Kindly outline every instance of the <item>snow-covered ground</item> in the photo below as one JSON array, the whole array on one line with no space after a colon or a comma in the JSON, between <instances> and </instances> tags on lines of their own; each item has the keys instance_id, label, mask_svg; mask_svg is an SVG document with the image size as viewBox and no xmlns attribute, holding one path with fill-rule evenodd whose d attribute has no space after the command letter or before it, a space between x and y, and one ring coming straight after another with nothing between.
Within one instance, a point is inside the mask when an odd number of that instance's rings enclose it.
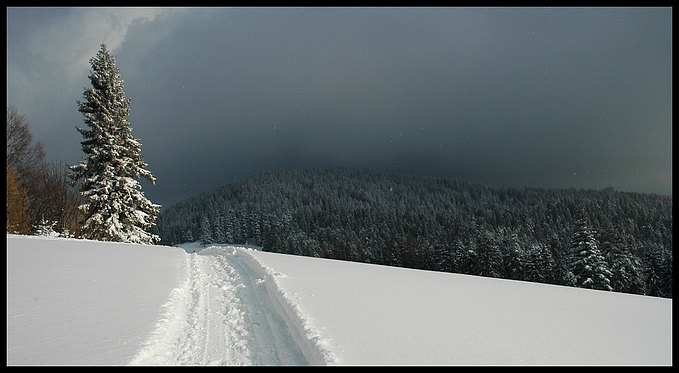
<instances>
[{"instance_id":1,"label":"snow-covered ground","mask_svg":"<svg viewBox=\"0 0 679 373\"><path fill-rule=\"evenodd\" d=\"M7 235L7 365L222 365L296 365L319 364L378 365L672 365L672 300L505 280L285 255L229 246L201 249L193 243L179 248Z\"/></svg>"},{"instance_id":2,"label":"snow-covered ground","mask_svg":"<svg viewBox=\"0 0 679 373\"><path fill-rule=\"evenodd\" d=\"M7 364L123 364L133 356L154 328L160 306L166 302L171 291L180 285L186 275L186 254L182 249L156 246L147 246L66 239L7 235Z\"/></svg>"}]
</instances>

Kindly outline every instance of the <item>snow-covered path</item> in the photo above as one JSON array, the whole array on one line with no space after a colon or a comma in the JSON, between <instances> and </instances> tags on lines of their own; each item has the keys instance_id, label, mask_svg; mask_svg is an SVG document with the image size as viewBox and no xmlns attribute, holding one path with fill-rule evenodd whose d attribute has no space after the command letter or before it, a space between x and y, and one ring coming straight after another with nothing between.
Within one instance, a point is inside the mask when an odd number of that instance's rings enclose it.
<instances>
[{"instance_id":1,"label":"snow-covered path","mask_svg":"<svg viewBox=\"0 0 679 373\"><path fill-rule=\"evenodd\" d=\"M131 365L306 365L307 361L287 329L285 322L272 304L261 279L243 262L236 249L213 248L187 255L187 277L179 288L174 290L168 303L163 306L162 316L152 335L138 354L130 361Z\"/></svg>"}]
</instances>

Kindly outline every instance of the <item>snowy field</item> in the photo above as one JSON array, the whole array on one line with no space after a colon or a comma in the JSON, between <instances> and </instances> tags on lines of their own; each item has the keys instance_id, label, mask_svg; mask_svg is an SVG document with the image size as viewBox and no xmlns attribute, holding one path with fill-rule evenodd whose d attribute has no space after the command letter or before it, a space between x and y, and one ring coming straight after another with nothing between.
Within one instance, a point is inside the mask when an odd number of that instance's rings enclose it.
<instances>
[{"instance_id":1,"label":"snowy field","mask_svg":"<svg viewBox=\"0 0 679 373\"><path fill-rule=\"evenodd\" d=\"M662 365L672 365L672 300L666 299L505 280L285 255L227 246L203 249L194 244L179 248L7 235L7 365L254 365Z\"/></svg>"}]
</instances>

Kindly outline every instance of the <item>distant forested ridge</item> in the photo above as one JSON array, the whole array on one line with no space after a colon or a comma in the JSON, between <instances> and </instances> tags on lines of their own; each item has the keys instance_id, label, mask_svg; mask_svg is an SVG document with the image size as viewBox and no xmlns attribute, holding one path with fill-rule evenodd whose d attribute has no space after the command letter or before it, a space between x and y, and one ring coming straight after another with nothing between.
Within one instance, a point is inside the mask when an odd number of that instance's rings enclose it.
<instances>
[{"instance_id":1,"label":"distant forested ridge","mask_svg":"<svg viewBox=\"0 0 679 373\"><path fill-rule=\"evenodd\" d=\"M596 190L517 188L498 188L447 179L362 170L333 168L272 172L249 178L191 198L161 211L157 221L157 233L166 246L199 239L204 243L260 244L266 251L492 277L514 279L672 298L672 198L668 196L615 191L611 188Z\"/></svg>"}]
</instances>

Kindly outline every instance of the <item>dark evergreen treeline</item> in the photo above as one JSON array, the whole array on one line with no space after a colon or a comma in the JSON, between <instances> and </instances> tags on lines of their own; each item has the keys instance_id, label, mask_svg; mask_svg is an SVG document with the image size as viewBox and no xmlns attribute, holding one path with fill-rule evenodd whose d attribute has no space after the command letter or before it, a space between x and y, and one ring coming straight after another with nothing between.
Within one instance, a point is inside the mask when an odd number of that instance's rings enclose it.
<instances>
[{"instance_id":1,"label":"dark evergreen treeline","mask_svg":"<svg viewBox=\"0 0 679 373\"><path fill-rule=\"evenodd\" d=\"M666 297L672 298L672 197L649 194L618 192L610 188L602 190L499 188L439 178L349 169L324 169L272 172L227 185L215 191L199 195L161 211L157 221L157 231L163 244L169 245L201 239L204 243L258 243L267 251L441 271L514 279Z\"/></svg>"}]
</instances>

